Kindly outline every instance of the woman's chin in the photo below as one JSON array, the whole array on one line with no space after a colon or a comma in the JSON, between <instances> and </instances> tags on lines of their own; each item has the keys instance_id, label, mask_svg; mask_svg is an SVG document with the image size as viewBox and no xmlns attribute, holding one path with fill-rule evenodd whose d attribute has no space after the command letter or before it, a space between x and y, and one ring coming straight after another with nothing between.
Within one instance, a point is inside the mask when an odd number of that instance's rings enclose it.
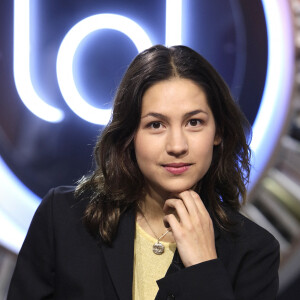
<instances>
[{"instance_id":1,"label":"woman's chin","mask_svg":"<svg viewBox=\"0 0 300 300\"><path fill-rule=\"evenodd\" d=\"M190 184L172 185L173 186L169 185L170 186L165 185L165 186L160 185L153 186L155 185L148 185L147 191L149 195L150 195L155 198L156 197L158 197L164 199L173 198L171 197L177 198L179 194L185 191L190 190L194 190L196 186L196 184L192 183L194 184Z\"/></svg>"},{"instance_id":2,"label":"woman's chin","mask_svg":"<svg viewBox=\"0 0 300 300\"><path fill-rule=\"evenodd\" d=\"M169 196L167 197L172 197L177 195L185 191L190 190L194 190L194 189L196 185L192 185L194 186L189 186L178 188L171 189L167 191L166 190L166 194Z\"/></svg>"}]
</instances>

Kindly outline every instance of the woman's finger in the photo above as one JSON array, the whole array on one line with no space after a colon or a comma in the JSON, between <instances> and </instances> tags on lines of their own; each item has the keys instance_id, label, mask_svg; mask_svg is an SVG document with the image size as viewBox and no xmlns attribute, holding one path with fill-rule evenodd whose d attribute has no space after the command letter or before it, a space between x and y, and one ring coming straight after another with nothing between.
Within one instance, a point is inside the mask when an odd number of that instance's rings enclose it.
<instances>
[{"instance_id":1,"label":"woman's finger","mask_svg":"<svg viewBox=\"0 0 300 300\"><path fill-rule=\"evenodd\" d=\"M189 190L178 194L178 196L184 203L188 212L191 217L195 218L199 217L199 209L197 205L196 204L195 199L193 195L191 190Z\"/></svg>"},{"instance_id":2,"label":"woman's finger","mask_svg":"<svg viewBox=\"0 0 300 300\"><path fill-rule=\"evenodd\" d=\"M185 206L185 205L181 199L175 199L171 198L173 199L167 199L165 202L163 209L166 214L168 214L169 207L170 208L172 208L176 210L176 213L179 218L180 223L185 223L190 222L189 219L190 218L186 207Z\"/></svg>"},{"instance_id":3,"label":"woman's finger","mask_svg":"<svg viewBox=\"0 0 300 300\"><path fill-rule=\"evenodd\" d=\"M166 227L171 229L171 230L174 236L174 233L178 232L180 229L180 225L178 221L174 215L173 214L169 214L169 215L164 216L163 221ZM166 226L167 225L169 226Z\"/></svg>"},{"instance_id":4,"label":"woman's finger","mask_svg":"<svg viewBox=\"0 0 300 300\"><path fill-rule=\"evenodd\" d=\"M210 216L202 200L198 194L196 192L192 191L191 192L191 196L193 197L195 205L196 205L199 213L201 214L202 218L209 219L210 219Z\"/></svg>"}]
</instances>

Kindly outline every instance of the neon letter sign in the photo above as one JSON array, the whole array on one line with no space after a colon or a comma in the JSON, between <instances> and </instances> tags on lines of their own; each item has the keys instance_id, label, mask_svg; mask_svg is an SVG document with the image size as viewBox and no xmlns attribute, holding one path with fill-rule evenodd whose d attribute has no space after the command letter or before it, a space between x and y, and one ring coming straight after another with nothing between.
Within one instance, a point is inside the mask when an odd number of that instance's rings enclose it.
<instances>
[{"instance_id":1,"label":"neon letter sign","mask_svg":"<svg viewBox=\"0 0 300 300\"><path fill-rule=\"evenodd\" d=\"M123 16L111 14L99 14L87 18L79 22L73 27L72 27L63 40L59 49L56 68L59 87L66 102L69 106L78 116L87 121L97 124L105 125L108 121L110 117L111 110L105 110L99 109L89 104L83 99L78 90L74 81L72 66L75 53L79 45L85 37L96 30L105 29L111 29L119 31L128 36L133 42L139 52L151 46L152 44L150 39L144 30L135 22ZM31 81L30 64L30 0L14 0L14 76L17 90L21 99L26 107L34 114L38 117L49 122L58 122L62 121L64 117L64 113L59 109L49 105L38 95ZM166 45L181 44L181 26L182 0L166 0Z\"/></svg>"},{"instance_id":2,"label":"neon letter sign","mask_svg":"<svg viewBox=\"0 0 300 300\"><path fill-rule=\"evenodd\" d=\"M79 45L85 37L94 31L102 29L113 29L121 32L128 36L133 42L139 52L151 46L152 44L149 38L140 26L131 20L120 15L108 14L98 14L85 19L76 24L67 34L63 40L59 49L57 59L57 76L60 89L66 102L73 111L73 112L86 121L97 124L104 125L108 123L111 115L111 109L99 109L87 103L82 97L78 91L73 76L73 60L77 49Z\"/></svg>"},{"instance_id":3,"label":"neon letter sign","mask_svg":"<svg viewBox=\"0 0 300 300\"><path fill-rule=\"evenodd\" d=\"M24 104L32 113L48 122L60 122L64 117L64 113L60 110L46 103L37 93L34 88L31 80L30 67L30 59L29 61L30 53L30 18L29 14L30 6L30 0L15 0L14 3L14 76L16 88L19 95Z\"/></svg>"}]
</instances>

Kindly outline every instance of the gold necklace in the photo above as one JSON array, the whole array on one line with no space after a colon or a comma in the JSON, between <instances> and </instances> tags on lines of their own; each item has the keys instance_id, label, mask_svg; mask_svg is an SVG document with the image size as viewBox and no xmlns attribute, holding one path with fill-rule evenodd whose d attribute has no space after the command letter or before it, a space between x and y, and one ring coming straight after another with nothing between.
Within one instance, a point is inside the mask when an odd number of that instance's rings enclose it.
<instances>
[{"instance_id":1,"label":"gold necklace","mask_svg":"<svg viewBox=\"0 0 300 300\"><path fill-rule=\"evenodd\" d=\"M160 241L165 235L169 233L171 229L169 227L168 230L166 232L159 237L158 238L156 234L150 225L147 219L144 214L139 205L138 204L139 210L140 208L141 213L145 220L148 226L153 234L157 240L158 241L154 244L153 245L153 249L152 247L153 252L157 255L159 255L163 254L165 249L164 245L160 243Z\"/></svg>"}]
</instances>

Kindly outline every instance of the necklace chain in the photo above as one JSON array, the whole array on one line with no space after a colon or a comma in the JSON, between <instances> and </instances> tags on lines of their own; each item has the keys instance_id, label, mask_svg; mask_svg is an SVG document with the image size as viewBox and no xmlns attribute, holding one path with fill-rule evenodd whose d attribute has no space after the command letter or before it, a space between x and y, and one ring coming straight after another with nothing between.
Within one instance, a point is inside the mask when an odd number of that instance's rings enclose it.
<instances>
[{"instance_id":1,"label":"necklace chain","mask_svg":"<svg viewBox=\"0 0 300 300\"><path fill-rule=\"evenodd\" d=\"M162 255L160 254L164 253L164 245L161 244L160 241L165 235L169 233L171 229L169 227L168 230L166 232L159 237L156 234L150 225L145 215L139 205L138 203L138 206L140 210L142 215L151 231L157 240L157 244L156 242L153 246L153 252L158 255Z\"/></svg>"},{"instance_id":2,"label":"necklace chain","mask_svg":"<svg viewBox=\"0 0 300 300\"><path fill-rule=\"evenodd\" d=\"M169 227L166 232L159 237L158 238L154 231L151 227L147 219L143 213L142 211L142 214L148 226L154 235L155 237L158 241L159 242L164 236L170 232L170 231Z\"/></svg>"}]
</instances>

